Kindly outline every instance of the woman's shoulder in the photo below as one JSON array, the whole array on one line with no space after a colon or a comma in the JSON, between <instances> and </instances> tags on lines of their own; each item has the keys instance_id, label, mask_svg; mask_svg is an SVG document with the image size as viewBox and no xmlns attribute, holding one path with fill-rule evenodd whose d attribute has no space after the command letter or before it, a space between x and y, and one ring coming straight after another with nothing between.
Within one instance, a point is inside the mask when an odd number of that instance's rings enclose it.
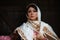
<instances>
[{"instance_id":1,"label":"woman's shoulder","mask_svg":"<svg viewBox=\"0 0 60 40\"><path fill-rule=\"evenodd\" d=\"M51 27L48 23L41 21L41 26L47 27Z\"/></svg>"},{"instance_id":2,"label":"woman's shoulder","mask_svg":"<svg viewBox=\"0 0 60 40\"><path fill-rule=\"evenodd\" d=\"M21 29L23 29L26 24L26 23L21 24L23 25L18 26L15 30L15 31Z\"/></svg>"},{"instance_id":3,"label":"woman's shoulder","mask_svg":"<svg viewBox=\"0 0 60 40\"><path fill-rule=\"evenodd\" d=\"M47 23L42 21L41 23L41 27L42 26L44 31L48 30L51 31L53 30L51 26Z\"/></svg>"}]
</instances>

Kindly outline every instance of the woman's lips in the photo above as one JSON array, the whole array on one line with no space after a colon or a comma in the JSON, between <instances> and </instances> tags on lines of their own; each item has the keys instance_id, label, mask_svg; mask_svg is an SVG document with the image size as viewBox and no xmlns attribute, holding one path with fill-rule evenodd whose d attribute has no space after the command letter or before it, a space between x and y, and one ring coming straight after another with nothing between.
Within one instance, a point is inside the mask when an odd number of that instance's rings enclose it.
<instances>
[{"instance_id":1,"label":"woman's lips","mask_svg":"<svg viewBox=\"0 0 60 40\"><path fill-rule=\"evenodd\" d=\"M30 16L33 17L35 16Z\"/></svg>"}]
</instances>

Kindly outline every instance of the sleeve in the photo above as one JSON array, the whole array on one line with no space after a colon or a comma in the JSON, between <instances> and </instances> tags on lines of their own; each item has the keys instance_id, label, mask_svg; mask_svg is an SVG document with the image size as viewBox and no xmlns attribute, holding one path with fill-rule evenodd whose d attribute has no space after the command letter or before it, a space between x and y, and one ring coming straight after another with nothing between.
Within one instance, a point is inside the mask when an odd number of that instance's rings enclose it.
<instances>
[{"instance_id":1,"label":"sleeve","mask_svg":"<svg viewBox=\"0 0 60 40\"><path fill-rule=\"evenodd\" d=\"M51 33L57 37L56 33L54 31L51 26L47 24L47 28Z\"/></svg>"},{"instance_id":2,"label":"sleeve","mask_svg":"<svg viewBox=\"0 0 60 40\"><path fill-rule=\"evenodd\" d=\"M20 27L19 27L15 29L14 33L16 33L17 30L17 33L20 37L21 40L27 40L27 39L24 34L23 31L24 30Z\"/></svg>"},{"instance_id":3,"label":"sleeve","mask_svg":"<svg viewBox=\"0 0 60 40\"><path fill-rule=\"evenodd\" d=\"M53 30L51 26L47 24L46 25L44 28L48 31L45 32L56 38L57 39L59 39L55 32Z\"/></svg>"},{"instance_id":4,"label":"sleeve","mask_svg":"<svg viewBox=\"0 0 60 40\"><path fill-rule=\"evenodd\" d=\"M18 34L17 28L16 28L13 33L10 34L12 40L21 40L21 36Z\"/></svg>"}]
</instances>

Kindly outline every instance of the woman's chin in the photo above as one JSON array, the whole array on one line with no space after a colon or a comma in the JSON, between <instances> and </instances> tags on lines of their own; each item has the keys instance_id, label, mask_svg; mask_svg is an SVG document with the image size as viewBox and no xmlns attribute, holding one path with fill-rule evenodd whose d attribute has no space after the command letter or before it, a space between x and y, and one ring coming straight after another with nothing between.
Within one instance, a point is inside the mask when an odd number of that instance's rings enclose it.
<instances>
[{"instance_id":1,"label":"woman's chin","mask_svg":"<svg viewBox=\"0 0 60 40\"><path fill-rule=\"evenodd\" d=\"M29 20L34 21L38 19L33 19L33 18Z\"/></svg>"}]
</instances>

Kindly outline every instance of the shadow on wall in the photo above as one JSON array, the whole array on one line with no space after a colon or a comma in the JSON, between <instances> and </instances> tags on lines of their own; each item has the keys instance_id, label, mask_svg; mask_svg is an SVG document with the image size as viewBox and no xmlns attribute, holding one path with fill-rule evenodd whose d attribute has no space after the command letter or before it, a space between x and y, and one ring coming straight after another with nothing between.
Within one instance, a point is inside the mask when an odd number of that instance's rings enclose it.
<instances>
[{"instance_id":1,"label":"shadow on wall","mask_svg":"<svg viewBox=\"0 0 60 40\"><path fill-rule=\"evenodd\" d=\"M23 18L26 17L23 10L16 9L19 7L14 8L14 9L10 7L7 9L8 8L2 9L1 8L0 17L0 35L8 35L14 31L14 29L22 24L26 18ZM9 8L10 8L10 9L9 10ZM23 15L24 15L25 16L23 16ZM24 20L23 21L23 19L24 19Z\"/></svg>"}]
</instances>

